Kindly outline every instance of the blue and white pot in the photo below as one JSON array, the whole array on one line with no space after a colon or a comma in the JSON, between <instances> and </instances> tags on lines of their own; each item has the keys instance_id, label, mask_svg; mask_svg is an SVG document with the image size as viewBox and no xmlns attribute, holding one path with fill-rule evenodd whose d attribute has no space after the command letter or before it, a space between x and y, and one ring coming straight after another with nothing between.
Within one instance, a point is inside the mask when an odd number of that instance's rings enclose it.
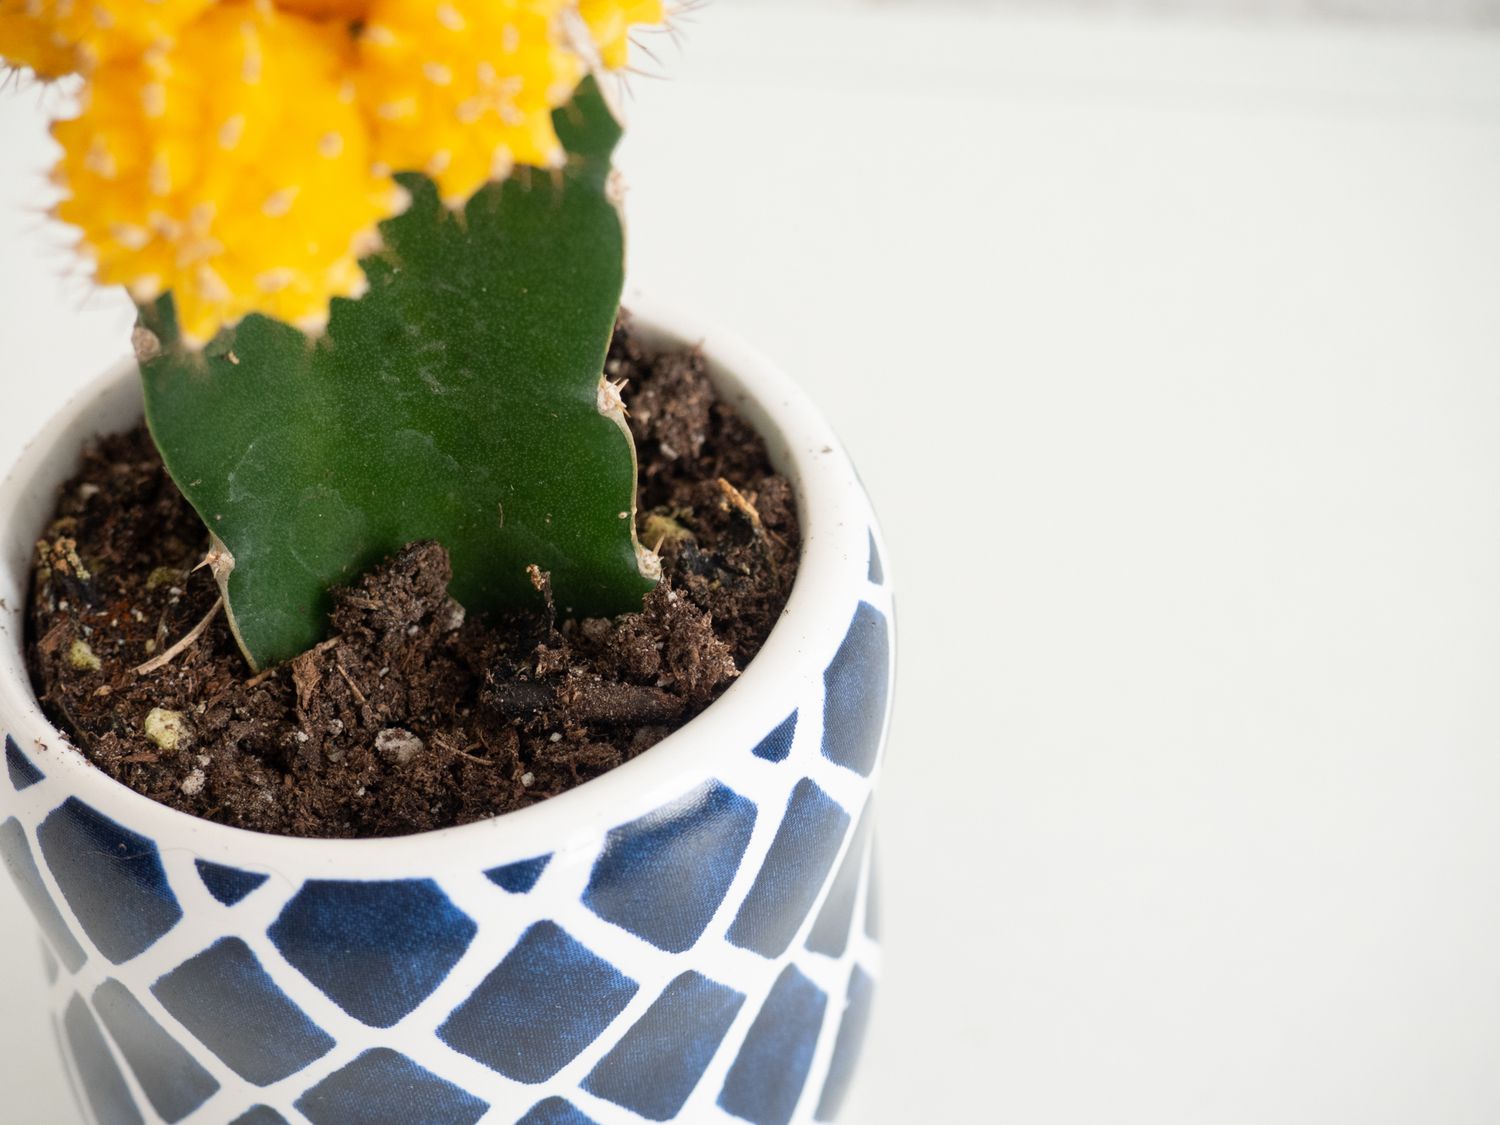
<instances>
[{"instance_id":1,"label":"blue and white pot","mask_svg":"<svg viewBox=\"0 0 1500 1125\"><path fill-rule=\"evenodd\" d=\"M134 370L115 370L47 426L0 491L6 529L0 568L0 713L8 766L0 783L0 855L40 926L57 1036L86 1117L103 1125L144 1122L450 1125L623 1125L643 1121L772 1125L833 1120L844 1100L865 1031L879 959L875 938L870 801L886 736L894 666L891 597L868 501L838 440L797 388L761 356L733 339L635 300L638 326L656 346L702 341L718 388L766 438L775 464L795 485L806 544L791 603L757 660L713 707L635 761L541 805L469 826L392 839L349 841L282 838L216 825L154 803L95 770L42 714L25 671L23 618L33 546L87 438L133 424L141 409Z\"/></svg>"}]
</instances>

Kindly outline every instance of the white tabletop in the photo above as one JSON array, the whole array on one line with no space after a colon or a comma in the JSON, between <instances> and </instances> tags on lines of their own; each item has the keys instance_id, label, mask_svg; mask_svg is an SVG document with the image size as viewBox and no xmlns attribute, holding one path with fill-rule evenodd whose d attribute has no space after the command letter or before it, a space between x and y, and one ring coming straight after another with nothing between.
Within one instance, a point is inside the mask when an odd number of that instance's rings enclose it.
<instances>
[{"instance_id":1,"label":"white tabletop","mask_svg":"<svg viewBox=\"0 0 1500 1125\"><path fill-rule=\"evenodd\" d=\"M897 727L881 805L889 960L863 1079L847 1115L849 1123L1493 1124L1500 1108L1500 401L1500 36L1348 27L1138 24L877 9L873 15L727 2L698 12L682 53L663 43L667 82L638 78L626 154L634 278L735 324L808 385L852 448L887 525L904 629ZM44 157L34 93L0 98L0 360L8 384L0 447L10 451L71 390L123 349L130 310L65 277L22 203L35 200ZM31 923L7 886L0 888L0 1118L23 1125L73 1120L44 1024Z\"/></svg>"}]
</instances>

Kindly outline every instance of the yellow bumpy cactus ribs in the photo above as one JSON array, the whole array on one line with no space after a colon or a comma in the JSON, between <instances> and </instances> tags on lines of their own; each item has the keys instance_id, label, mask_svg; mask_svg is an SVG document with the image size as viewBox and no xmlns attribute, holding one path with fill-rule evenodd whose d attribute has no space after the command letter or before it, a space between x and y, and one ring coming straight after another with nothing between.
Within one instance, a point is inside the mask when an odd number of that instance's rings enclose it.
<instances>
[{"instance_id":1,"label":"yellow bumpy cactus ribs","mask_svg":"<svg viewBox=\"0 0 1500 1125\"><path fill-rule=\"evenodd\" d=\"M102 284L126 284L139 302L170 289L185 339L198 345L250 312L263 312L313 332L322 328L332 296L357 297L365 284L357 259L376 245L376 223L402 209L405 193L373 170L367 127L357 105L351 73L352 45L347 29L281 13L263 0L217 4L181 32L174 44L104 63L91 75L81 115L53 126L64 153L57 175L67 194L56 213L80 229Z\"/></svg>"},{"instance_id":2,"label":"yellow bumpy cactus ribs","mask_svg":"<svg viewBox=\"0 0 1500 1125\"><path fill-rule=\"evenodd\" d=\"M0 57L13 64L30 66L43 78L53 78L79 70L85 71L110 58L136 54L150 47L168 45L181 30L212 4L212 0L0 0Z\"/></svg>"},{"instance_id":3,"label":"yellow bumpy cactus ribs","mask_svg":"<svg viewBox=\"0 0 1500 1125\"><path fill-rule=\"evenodd\" d=\"M275 0L278 7L285 11L321 20L337 20L352 21L366 19L371 4L369 0Z\"/></svg>"},{"instance_id":4,"label":"yellow bumpy cactus ribs","mask_svg":"<svg viewBox=\"0 0 1500 1125\"><path fill-rule=\"evenodd\" d=\"M82 231L81 249L93 260L100 283L126 285L140 303L171 291L186 341L200 345L247 314L258 311L315 332L326 322L333 296L357 297L365 283L357 259L377 244L377 224L405 206L393 174L420 171L433 179L446 206L460 208L484 184L507 177L516 164L557 169L567 160L551 116L573 96L592 59L617 70L627 64L631 28L665 19L665 0L0 0L0 59L48 78L82 72L81 112L53 126L64 153L54 174L65 194L56 214Z\"/></svg>"},{"instance_id":5,"label":"yellow bumpy cactus ribs","mask_svg":"<svg viewBox=\"0 0 1500 1125\"><path fill-rule=\"evenodd\" d=\"M567 102L583 74L582 60L567 47L561 23L567 4L562 0L374 0L360 39L362 96L373 119L376 157L392 170L420 170L433 178L446 205L457 208L490 179L503 179L516 163L555 168L565 156L552 124L551 112Z\"/></svg>"},{"instance_id":6,"label":"yellow bumpy cactus ribs","mask_svg":"<svg viewBox=\"0 0 1500 1125\"><path fill-rule=\"evenodd\" d=\"M34 13L41 5L20 0L0 0L0 58L13 67L31 67L41 79L54 79L73 72L81 67L77 45L61 38L53 22Z\"/></svg>"},{"instance_id":7,"label":"yellow bumpy cactus ribs","mask_svg":"<svg viewBox=\"0 0 1500 1125\"><path fill-rule=\"evenodd\" d=\"M663 23L666 17L664 0L579 0L578 9L588 29L604 65L612 69L621 69L628 64L629 34L632 26Z\"/></svg>"}]
</instances>

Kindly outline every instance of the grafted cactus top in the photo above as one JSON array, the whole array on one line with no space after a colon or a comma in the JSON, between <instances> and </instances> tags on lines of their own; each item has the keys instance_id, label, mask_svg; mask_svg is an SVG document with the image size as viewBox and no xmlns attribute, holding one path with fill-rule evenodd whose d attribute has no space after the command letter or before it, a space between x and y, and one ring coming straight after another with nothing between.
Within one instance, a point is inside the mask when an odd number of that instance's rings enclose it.
<instances>
[{"instance_id":1,"label":"grafted cactus top","mask_svg":"<svg viewBox=\"0 0 1500 1125\"><path fill-rule=\"evenodd\" d=\"M552 111L568 102L592 63L623 67L631 26L664 19L661 0L156 0L0 0L0 58L50 79L77 72L84 78L77 115L54 126L63 153L54 175L64 194L56 213L81 232L80 250L91 259L100 283L126 285L139 303L172 292L184 336L199 345L252 311L321 332L332 297L358 297L366 285L358 260L380 245L377 224L407 206L393 174L415 170L431 176L449 208L459 208L485 183L508 176L516 165L558 168L567 158L553 126Z\"/></svg>"}]
</instances>

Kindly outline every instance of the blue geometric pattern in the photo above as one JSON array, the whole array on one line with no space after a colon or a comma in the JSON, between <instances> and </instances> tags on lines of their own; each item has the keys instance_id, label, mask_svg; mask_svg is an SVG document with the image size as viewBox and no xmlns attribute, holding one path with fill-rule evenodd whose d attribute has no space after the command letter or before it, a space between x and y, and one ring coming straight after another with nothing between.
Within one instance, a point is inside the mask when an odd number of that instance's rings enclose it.
<instances>
[{"instance_id":1,"label":"blue geometric pattern","mask_svg":"<svg viewBox=\"0 0 1500 1125\"><path fill-rule=\"evenodd\" d=\"M367 1051L308 1090L294 1104L315 1125L472 1125L487 1112L488 1104L436 1075L394 1050L378 1048Z\"/></svg>"},{"instance_id":2,"label":"blue geometric pattern","mask_svg":"<svg viewBox=\"0 0 1500 1125\"><path fill-rule=\"evenodd\" d=\"M456 908L432 879L393 881L306 881L267 932L282 956L352 1017L374 1027L391 1028L437 988L466 950L478 929L473 920Z\"/></svg>"},{"instance_id":3,"label":"blue geometric pattern","mask_svg":"<svg viewBox=\"0 0 1500 1125\"><path fill-rule=\"evenodd\" d=\"M811 951L831 957L842 957L847 949L862 869L868 846L872 812L868 803L850 840L846 853L806 942L806 947Z\"/></svg>"},{"instance_id":4,"label":"blue geometric pattern","mask_svg":"<svg viewBox=\"0 0 1500 1125\"><path fill-rule=\"evenodd\" d=\"M267 875L199 859L194 862L200 878L211 895L224 906L235 905L270 879Z\"/></svg>"},{"instance_id":5,"label":"blue geometric pattern","mask_svg":"<svg viewBox=\"0 0 1500 1125\"><path fill-rule=\"evenodd\" d=\"M287 1125L286 1119L280 1114L266 1106L260 1105L252 1108L234 1120L230 1125Z\"/></svg>"},{"instance_id":6,"label":"blue geometric pattern","mask_svg":"<svg viewBox=\"0 0 1500 1125\"><path fill-rule=\"evenodd\" d=\"M311 1021L276 985L244 940L227 937L162 977L150 990L170 1013L241 1077L256 1085L268 1085L298 1071L333 1048L335 1041Z\"/></svg>"},{"instance_id":7,"label":"blue geometric pattern","mask_svg":"<svg viewBox=\"0 0 1500 1125\"><path fill-rule=\"evenodd\" d=\"M883 614L867 602L859 603L847 635L825 673L825 704L822 754L830 760L867 777L873 772L885 725L889 675L889 631Z\"/></svg>"},{"instance_id":8,"label":"blue geometric pattern","mask_svg":"<svg viewBox=\"0 0 1500 1125\"><path fill-rule=\"evenodd\" d=\"M97 1024L82 997L74 995L63 1014L63 1026L80 1081L94 1115L102 1125L142 1125L143 1118Z\"/></svg>"},{"instance_id":9,"label":"blue geometric pattern","mask_svg":"<svg viewBox=\"0 0 1500 1125\"><path fill-rule=\"evenodd\" d=\"M857 964L852 969L844 1012L837 1036L828 1074L815 1116L818 1121L831 1122L837 1118L851 1084L856 1064L863 1045L869 1022L874 991L874 979Z\"/></svg>"},{"instance_id":10,"label":"blue geometric pattern","mask_svg":"<svg viewBox=\"0 0 1500 1125\"><path fill-rule=\"evenodd\" d=\"M37 832L39 845L52 874L86 934L108 959L117 965L140 954L173 927L183 914L167 879L154 842L122 826L72 796L43 821Z\"/></svg>"},{"instance_id":11,"label":"blue geometric pattern","mask_svg":"<svg viewBox=\"0 0 1500 1125\"><path fill-rule=\"evenodd\" d=\"M166 1122L175 1123L194 1111L219 1089L220 1085L193 1057L184 1046L163 1029L130 991L115 979L105 981L93 994L94 1007L120 1052L135 1075L148 1100Z\"/></svg>"},{"instance_id":12,"label":"blue geometric pattern","mask_svg":"<svg viewBox=\"0 0 1500 1125\"><path fill-rule=\"evenodd\" d=\"M552 858L550 853L545 855L504 865L485 871L485 875L489 880L512 894L523 894L529 892L534 886Z\"/></svg>"},{"instance_id":13,"label":"blue geometric pattern","mask_svg":"<svg viewBox=\"0 0 1500 1125\"><path fill-rule=\"evenodd\" d=\"M756 805L719 783L711 782L642 818L610 832L583 897L591 911L668 952L682 952L691 948L703 933L724 898L742 860L756 821Z\"/></svg>"},{"instance_id":14,"label":"blue geometric pattern","mask_svg":"<svg viewBox=\"0 0 1500 1125\"><path fill-rule=\"evenodd\" d=\"M719 1105L730 1113L758 1125L789 1125L808 1075L827 1003L826 994L790 964L781 974L747 1034L744 1045L729 1072L719 1099Z\"/></svg>"},{"instance_id":15,"label":"blue geometric pattern","mask_svg":"<svg viewBox=\"0 0 1500 1125\"><path fill-rule=\"evenodd\" d=\"M552 1097L540 1102L531 1109L516 1125L598 1125L595 1121L578 1110L570 1103L560 1097Z\"/></svg>"},{"instance_id":16,"label":"blue geometric pattern","mask_svg":"<svg viewBox=\"0 0 1500 1125\"><path fill-rule=\"evenodd\" d=\"M874 533L865 558L852 540L843 554L853 588L830 604L798 676L758 678L769 705L735 723L718 722L674 774L670 756L629 768L641 784L618 786L619 810L602 823L573 797L510 820L411 841L309 844L225 833L79 783L77 757L64 746L43 772L20 747L46 735L24 722L7 746L7 779L0 780L0 856L41 927L59 1040L87 1119L112 1125L335 1125L509 1123L524 1125L730 1125L805 1125L834 1118L845 1104L872 1007L878 908L870 792L881 753L889 690L892 600Z\"/></svg>"},{"instance_id":17,"label":"blue geometric pattern","mask_svg":"<svg viewBox=\"0 0 1500 1125\"><path fill-rule=\"evenodd\" d=\"M530 927L511 951L437 1031L440 1038L456 1050L519 1082L536 1083L549 1079L598 1037L632 999L639 986L571 937L550 920Z\"/></svg>"},{"instance_id":18,"label":"blue geometric pattern","mask_svg":"<svg viewBox=\"0 0 1500 1125\"><path fill-rule=\"evenodd\" d=\"M811 780L802 779L793 790L784 819L767 856L727 935L731 942L770 958L779 957L787 948L812 907L845 840L850 816Z\"/></svg>"},{"instance_id":19,"label":"blue geometric pattern","mask_svg":"<svg viewBox=\"0 0 1500 1125\"><path fill-rule=\"evenodd\" d=\"M793 712L755 746L752 752L756 756L768 761L777 762L784 761L790 754L797 723L797 711Z\"/></svg>"},{"instance_id":20,"label":"blue geometric pattern","mask_svg":"<svg viewBox=\"0 0 1500 1125\"><path fill-rule=\"evenodd\" d=\"M45 938L70 972L76 973L86 961L87 955L65 921L56 903L47 891L26 840L25 831L17 819L11 818L0 824L0 858L37 922Z\"/></svg>"},{"instance_id":21,"label":"blue geometric pattern","mask_svg":"<svg viewBox=\"0 0 1500 1125\"><path fill-rule=\"evenodd\" d=\"M5 740L5 751L8 773L14 790L21 791L45 779L45 775L20 749L12 737L6 735Z\"/></svg>"},{"instance_id":22,"label":"blue geometric pattern","mask_svg":"<svg viewBox=\"0 0 1500 1125\"><path fill-rule=\"evenodd\" d=\"M744 995L692 971L677 976L582 1083L589 1092L627 1108L652 1121L669 1121L680 1111L712 1059L745 999Z\"/></svg>"}]
</instances>

